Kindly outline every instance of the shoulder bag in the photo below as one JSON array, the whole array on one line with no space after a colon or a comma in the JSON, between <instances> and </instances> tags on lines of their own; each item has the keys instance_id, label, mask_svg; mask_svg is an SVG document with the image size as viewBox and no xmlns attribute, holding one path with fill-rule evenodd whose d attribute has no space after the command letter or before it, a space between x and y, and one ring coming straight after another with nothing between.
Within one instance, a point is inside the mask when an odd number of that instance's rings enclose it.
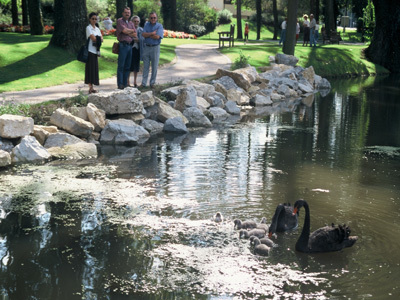
<instances>
[{"instance_id":1,"label":"shoulder bag","mask_svg":"<svg viewBox=\"0 0 400 300\"><path fill-rule=\"evenodd\" d=\"M77 56L77 60L82 62L85 63L87 62L88 58L88 48L90 37L87 40L86 44L81 47L79 51Z\"/></svg>"}]
</instances>

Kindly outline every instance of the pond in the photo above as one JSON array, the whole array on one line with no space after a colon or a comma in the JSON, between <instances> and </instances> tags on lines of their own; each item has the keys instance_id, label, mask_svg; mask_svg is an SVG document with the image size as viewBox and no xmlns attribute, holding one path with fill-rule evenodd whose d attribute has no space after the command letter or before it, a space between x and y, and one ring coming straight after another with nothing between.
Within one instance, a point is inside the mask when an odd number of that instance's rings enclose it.
<instances>
[{"instance_id":1,"label":"pond","mask_svg":"<svg viewBox=\"0 0 400 300\"><path fill-rule=\"evenodd\" d=\"M279 109L258 110L244 118L211 129L195 131L187 135L158 137L144 145L133 147L99 147L99 159L74 162L56 161L41 165L26 165L0 171L0 294L3 299L292 299L397 299L400 295L400 238L400 77L375 77L332 81L332 91L324 97L319 94L303 103L289 104ZM234 218L259 220L264 217L270 222L277 204L304 199L309 203L311 214L311 231L331 223L348 225L358 240L353 247L330 253L306 254L295 251L295 245L303 226L305 211L300 210L299 227L289 232L277 234L268 257L253 255L248 239L240 239L233 225ZM212 216L219 211L225 217L222 223L212 222Z\"/></svg>"}]
</instances>

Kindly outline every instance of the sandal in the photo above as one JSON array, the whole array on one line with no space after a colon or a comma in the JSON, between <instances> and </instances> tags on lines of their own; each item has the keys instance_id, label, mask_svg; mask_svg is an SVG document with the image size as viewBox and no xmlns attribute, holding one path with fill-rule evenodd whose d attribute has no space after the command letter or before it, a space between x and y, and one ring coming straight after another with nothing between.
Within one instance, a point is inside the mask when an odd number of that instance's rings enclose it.
<instances>
[{"instance_id":1,"label":"sandal","mask_svg":"<svg viewBox=\"0 0 400 300\"><path fill-rule=\"evenodd\" d=\"M94 89L90 89L89 92L89 94L95 93L99 92L98 91Z\"/></svg>"}]
</instances>

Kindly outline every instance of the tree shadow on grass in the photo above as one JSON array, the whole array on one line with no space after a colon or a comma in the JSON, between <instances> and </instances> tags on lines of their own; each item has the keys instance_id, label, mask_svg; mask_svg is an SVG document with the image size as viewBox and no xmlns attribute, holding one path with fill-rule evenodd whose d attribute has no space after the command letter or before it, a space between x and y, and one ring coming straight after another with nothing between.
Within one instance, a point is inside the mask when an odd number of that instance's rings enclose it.
<instances>
[{"instance_id":1,"label":"tree shadow on grass","mask_svg":"<svg viewBox=\"0 0 400 300\"><path fill-rule=\"evenodd\" d=\"M72 54L61 48L51 46L47 46L47 47L21 60L1 68L3 69L0 73L0 85L24 78L25 78L45 73L70 62L76 60L76 56Z\"/></svg>"},{"instance_id":2,"label":"tree shadow on grass","mask_svg":"<svg viewBox=\"0 0 400 300\"><path fill-rule=\"evenodd\" d=\"M0 44L16 44L38 42L49 42L51 38L51 35L49 35L33 36L28 34L14 33L2 32L4 33L0 33Z\"/></svg>"}]
</instances>

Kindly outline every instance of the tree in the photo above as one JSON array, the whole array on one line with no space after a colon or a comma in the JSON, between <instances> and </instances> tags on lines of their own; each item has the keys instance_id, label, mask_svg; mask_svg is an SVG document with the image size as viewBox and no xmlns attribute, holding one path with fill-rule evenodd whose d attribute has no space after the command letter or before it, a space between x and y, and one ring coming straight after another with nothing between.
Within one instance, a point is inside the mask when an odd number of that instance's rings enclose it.
<instances>
[{"instance_id":1,"label":"tree","mask_svg":"<svg viewBox=\"0 0 400 300\"><path fill-rule=\"evenodd\" d=\"M31 35L41 35L44 33L44 29L42 15L40 5L40 0L28 0L28 4L29 16L30 21Z\"/></svg>"},{"instance_id":2,"label":"tree","mask_svg":"<svg viewBox=\"0 0 400 300\"><path fill-rule=\"evenodd\" d=\"M86 33L85 29L88 24L87 15L86 0L54 0L54 32L50 41L50 45L61 47L73 52L77 52L82 45L86 40Z\"/></svg>"},{"instance_id":3,"label":"tree","mask_svg":"<svg viewBox=\"0 0 400 300\"><path fill-rule=\"evenodd\" d=\"M22 23L23 25L27 25L29 24L28 17L28 9L27 0L21 0L22 17Z\"/></svg>"},{"instance_id":4,"label":"tree","mask_svg":"<svg viewBox=\"0 0 400 300\"><path fill-rule=\"evenodd\" d=\"M273 40L277 40L278 38L279 26L278 13L277 4L277 0L273 0L272 2L273 6L273 11L274 27Z\"/></svg>"},{"instance_id":5,"label":"tree","mask_svg":"<svg viewBox=\"0 0 400 300\"><path fill-rule=\"evenodd\" d=\"M261 28L262 14L261 16L262 11L261 4L261 0L256 0L256 14L257 32L257 40L260 40L261 38Z\"/></svg>"},{"instance_id":6,"label":"tree","mask_svg":"<svg viewBox=\"0 0 400 300\"><path fill-rule=\"evenodd\" d=\"M283 45L283 53L287 54L288 55L294 55L294 53L296 42L296 29L297 19L298 1L300 0L288 0L287 21L286 39L284 44Z\"/></svg>"},{"instance_id":7,"label":"tree","mask_svg":"<svg viewBox=\"0 0 400 300\"><path fill-rule=\"evenodd\" d=\"M117 21L117 19L122 17L122 13L124 9L127 5L127 1L125 0L116 0L116 14L115 18Z\"/></svg>"},{"instance_id":8,"label":"tree","mask_svg":"<svg viewBox=\"0 0 400 300\"><path fill-rule=\"evenodd\" d=\"M163 24L165 28L172 30L177 30L177 25L176 18L177 20L176 14L177 8L176 4L176 0L163 0L162 2L161 11L163 19L164 24Z\"/></svg>"},{"instance_id":9,"label":"tree","mask_svg":"<svg viewBox=\"0 0 400 300\"><path fill-rule=\"evenodd\" d=\"M237 39L243 39L242 27L242 23L241 10L242 9L241 0L236 0L237 16Z\"/></svg>"},{"instance_id":10,"label":"tree","mask_svg":"<svg viewBox=\"0 0 400 300\"><path fill-rule=\"evenodd\" d=\"M11 5L12 20L12 24L15 25L19 25L18 12L17 0L12 0Z\"/></svg>"},{"instance_id":11,"label":"tree","mask_svg":"<svg viewBox=\"0 0 400 300\"><path fill-rule=\"evenodd\" d=\"M372 0L375 7L375 21L376 19L375 27L370 45L365 52L366 57L375 63L383 66L394 73L400 73L400 2L397 0Z\"/></svg>"},{"instance_id":12,"label":"tree","mask_svg":"<svg viewBox=\"0 0 400 300\"><path fill-rule=\"evenodd\" d=\"M336 29L335 23L334 12L334 0L325 0L325 15L324 13L325 19L325 25L326 33L329 37L331 31Z\"/></svg>"}]
</instances>

